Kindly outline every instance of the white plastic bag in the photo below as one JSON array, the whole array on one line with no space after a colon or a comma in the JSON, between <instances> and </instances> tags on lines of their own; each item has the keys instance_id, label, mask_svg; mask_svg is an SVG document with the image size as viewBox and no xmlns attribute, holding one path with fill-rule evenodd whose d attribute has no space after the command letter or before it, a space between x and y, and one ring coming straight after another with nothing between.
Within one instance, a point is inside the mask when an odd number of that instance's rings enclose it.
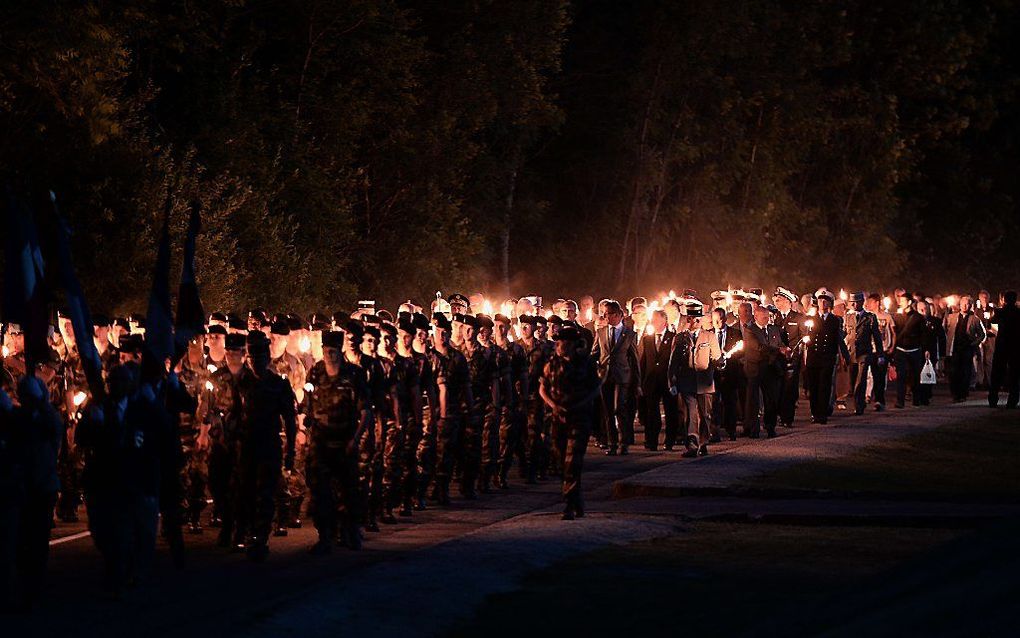
<instances>
[{"instance_id":1,"label":"white plastic bag","mask_svg":"<svg viewBox=\"0 0 1020 638\"><path fill-rule=\"evenodd\" d=\"M936 373L933 365L930 359L927 359L921 371L920 378L920 383L926 385L936 385Z\"/></svg>"}]
</instances>

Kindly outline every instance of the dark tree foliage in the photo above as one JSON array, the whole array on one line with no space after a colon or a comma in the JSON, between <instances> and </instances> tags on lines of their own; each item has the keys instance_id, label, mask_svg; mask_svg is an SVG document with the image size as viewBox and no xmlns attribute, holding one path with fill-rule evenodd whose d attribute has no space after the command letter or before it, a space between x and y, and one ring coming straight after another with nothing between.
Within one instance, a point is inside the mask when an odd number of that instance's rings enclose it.
<instances>
[{"instance_id":1,"label":"dark tree foliage","mask_svg":"<svg viewBox=\"0 0 1020 638\"><path fill-rule=\"evenodd\" d=\"M657 289L733 285L924 286L929 289L1014 286L1020 275L1017 169L1018 18L1015 0L907 0L897 3L754 0L261 0L49 2L8 1L0 18L0 166L7 182L23 193L56 191L73 227L77 268L94 308L115 312L143 311L165 201L171 200L178 261L190 200L204 204L197 270L206 307L236 310L256 306L333 310L368 295L392 304L410 296L423 302L436 291L649 292ZM44 234L53 220L39 211Z\"/></svg>"}]
</instances>

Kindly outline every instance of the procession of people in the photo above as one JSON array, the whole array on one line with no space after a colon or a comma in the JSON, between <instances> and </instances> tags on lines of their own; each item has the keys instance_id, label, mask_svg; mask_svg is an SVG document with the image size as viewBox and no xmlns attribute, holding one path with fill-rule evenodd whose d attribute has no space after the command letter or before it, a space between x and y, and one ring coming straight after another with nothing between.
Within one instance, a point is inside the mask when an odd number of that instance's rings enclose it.
<instances>
[{"instance_id":1,"label":"procession of people","mask_svg":"<svg viewBox=\"0 0 1020 638\"><path fill-rule=\"evenodd\" d=\"M219 546L262 562L272 539L311 523L318 535L310 551L320 556L340 547L357 550L371 533L427 509L542 481L561 481L565 521L585 517L582 481L584 458L590 447L610 456L629 454L640 423L644 449L673 451L695 459L724 439L771 437L793 425L798 409L807 410L813 423L825 425L834 414L886 410L888 390L894 408L929 405L936 374L948 379L953 401L964 401L975 388L984 389L993 408L1005 391L1007 408L1017 408L1020 390L1020 329L1015 290L999 295L931 297L900 289L891 294L821 290L801 296L780 286L768 296L759 290L684 291L621 301L587 296L546 303L537 295L492 302L481 294L438 296L424 307L409 300L391 312L362 301L355 311L317 312L308 317L257 309L241 313L214 312L178 357L158 361L150 354L145 318L93 315L90 338L102 364L102 396L87 380L71 312L58 311L48 339L49 353L28 370L21 325L5 324L0 409L0 541L4 604L30 604L40 591L53 518L72 523L84 514L105 568L105 588L114 596L143 577L161 533L177 565L184 565L186 536L215 533Z\"/></svg>"}]
</instances>

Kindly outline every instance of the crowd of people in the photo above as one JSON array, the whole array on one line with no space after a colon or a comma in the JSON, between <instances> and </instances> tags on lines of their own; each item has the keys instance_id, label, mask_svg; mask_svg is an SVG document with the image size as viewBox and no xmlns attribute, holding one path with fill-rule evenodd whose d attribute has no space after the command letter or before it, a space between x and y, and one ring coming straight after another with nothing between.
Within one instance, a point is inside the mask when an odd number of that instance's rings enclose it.
<instances>
[{"instance_id":1,"label":"crowd of people","mask_svg":"<svg viewBox=\"0 0 1020 638\"><path fill-rule=\"evenodd\" d=\"M284 536L310 518L318 534L311 552L324 555L338 546L359 550L367 533L433 506L449 506L453 490L463 500L508 488L512 478L531 484L557 476L562 483L565 520L584 517L580 475L590 445L610 456L627 455L635 442L635 419L642 424L644 449L681 452L684 457L705 456L723 438L772 436L793 424L799 401L805 396L812 423L825 424L835 413L886 409L887 382L891 381L894 407L929 405L936 374L946 376L954 401L963 401L974 388L986 389L993 408L1005 389L1007 408L1016 408L1020 392L1020 340L1016 294L933 297L898 290L891 295L818 291L799 297L782 286L767 296L760 290L717 290L703 300L694 290L626 301L525 297L494 304L480 295L438 295L427 308L406 301L394 314L363 301L356 311L312 314L214 313L175 364L146 356L145 319L95 317L92 338L101 359L105 393L91 396L69 316L58 312L48 357L27 371L19 325L5 325L0 400L0 560L3 600L30 603L41 587L53 521L77 522L84 506L90 532L105 564L105 586L114 595L143 575L161 529L176 563L184 564L184 535L215 529L219 546L264 561L272 536Z\"/></svg>"}]
</instances>

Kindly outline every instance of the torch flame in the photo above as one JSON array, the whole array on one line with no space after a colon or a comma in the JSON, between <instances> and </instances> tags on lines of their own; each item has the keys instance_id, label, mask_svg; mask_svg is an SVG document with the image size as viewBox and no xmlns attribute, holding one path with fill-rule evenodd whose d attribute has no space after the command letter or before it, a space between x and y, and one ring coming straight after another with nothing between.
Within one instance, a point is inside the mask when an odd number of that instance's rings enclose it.
<instances>
[{"instance_id":1,"label":"torch flame","mask_svg":"<svg viewBox=\"0 0 1020 638\"><path fill-rule=\"evenodd\" d=\"M3 345L2 350L2 355L5 359L6 358L10 355L10 351L8 347Z\"/></svg>"},{"instance_id":2,"label":"torch flame","mask_svg":"<svg viewBox=\"0 0 1020 638\"><path fill-rule=\"evenodd\" d=\"M211 381L206 381L205 384L205 389L209 391L213 391L214 390L214 386Z\"/></svg>"},{"instance_id":3,"label":"torch flame","mask_svg":"<svg viewBox=\"0 0 1020 638\"><path fill-rule=\"evenodd\" d=\"M841 288L839 294L839 298L844 301L848 300L848 295L846 291L845 290Z\"/></svg>"},{"instance_id":4,"label":"torch flame","mask_svg":"<svg viewBox=\"0 0 1020 638\"><path fill-rule=\"evenodd\" d=\"M883 299L883 307L887 313L890 309L892 304L892 300L890 296L885 296Z\"/></svg>"},{"instance_id":5,"label":"torch flame","mask_svg":"<svg viewBox=\"0 0 1020 638\"><path fill-rule=\"evenodd\" d=\"M314 386L310 383L306 383L304 386L304 390L306 393L310 393L314 390Z\"/></svg>"},{"instance_id":6,"label":"torch flame","mask_svg":"<svg viewBox=\"0 0 1020 638\"><path fill-rule=\"evenodd\" d=\"M300 352L305 353L310 352L311 348L311 339L307 336L305 336L300 339L299 344L299 348Z\"/></svg>"},{"instance_id":7,"label":"torch flame","mask_svg":"<svg viewBox=\"0 0 1020 638\"><path fill-rule=\"evenodd\" d=\"M482 313L491 316L493 313L493 304L487 299L485 299L482 304Z\"/></svg>"},{"instance_id":8,"label":"torch flame","mask_svg":"<svg viewBox=\"0 0 1020 638\"><path fill-rule=\"evenodd\" d=\"M805 327L809 328L809 329L813 328L814 324L813 320L809 319L804 322Z\"/></svg>"},{"instance_id":9,"label":"torch flame","mask_svg":"<svg viewBox=\"0 0 1020 638\"><path fill-rule=\"evenodd\" d=\"M725 352L724 355L725 358L729 358L735 353L743 350L744 346L744 340L739 340L730 350Z\"/></svg>"},{"instance_id":10,"label":"torch flame","mask_svg":"<svg viewBox=\"0 0 1020 638\"><path fill-rule=\"evenodd\" d=\"M592 308L588 308L585 313L585 316L586 322L591 322L593 319L593 310Z\"/></svg>"},{"instance_id":11,"label":"torch flame","mask_svg":"<svg viewBox=\"0 0 1020 638\"><path fill-rule=\"evenodd\" d=\"M654 329L653 325L649 322L646 326L645 330L646 334L651 335L655 334L654 333Z\"/></svg>"},{"instance_id":12,"label":"torch flame","mask_svg":"<svg viewBox=\"0 0 1020 638\"><path fill-rule=\"evenodd\" d=\"M210 364L206 367L210 374L211 374L216 372L218 368L214 364Z\"/></svg>"},{"instance_id":13,"label":"torch flame","mask_svg":"<svg viewBox=\"0 0 1020 638\"><path fill-rule=\"evenodd\" d=\"M73 405L76 407L80 407L85 401L87 397L86 393L82 391L78 391L73 397Z\"/></svg>"}]
</instances>

